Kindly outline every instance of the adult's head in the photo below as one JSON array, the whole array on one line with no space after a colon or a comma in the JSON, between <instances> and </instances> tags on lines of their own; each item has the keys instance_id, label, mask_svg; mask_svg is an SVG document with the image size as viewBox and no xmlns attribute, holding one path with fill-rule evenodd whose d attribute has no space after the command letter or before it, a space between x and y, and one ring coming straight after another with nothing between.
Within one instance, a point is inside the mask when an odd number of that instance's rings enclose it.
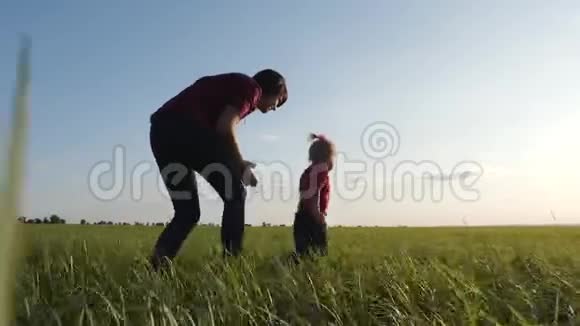
<instances>
[{"instance_id":1,"label":"adult's head","mask_svg":"<svg viewBox=\"0 0 580 326\"><path fill-rule=\"evenodd\" d=\"M285 78L277 71L270 69L264 69L255 74L253 78L261 88L262 94L258 102L257 107L262 113L266 113L270 111L275 110L283 105L287 101L288 93Z\"/></svg>"}]
</instances>

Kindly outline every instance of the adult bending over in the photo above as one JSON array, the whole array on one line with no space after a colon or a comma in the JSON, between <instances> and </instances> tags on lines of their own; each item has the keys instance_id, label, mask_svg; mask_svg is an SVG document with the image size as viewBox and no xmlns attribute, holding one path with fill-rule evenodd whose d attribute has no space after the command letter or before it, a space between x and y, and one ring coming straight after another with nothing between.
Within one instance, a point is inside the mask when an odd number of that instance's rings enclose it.
<instances>
[{"instance_id":1,"label":"adult bending over","mask_svg":"<svg viewBox=\"0 0 580 326\"><path fill-rule=\"evenodd\" d=\"M171 260L176 256L185 239L200 219L200 208L195 173L202 175L220 196L224 203L221 231L221 239L225 255L237 255L241 252L245 218L246 185L256 186L257 180L250 170L254 165L243 159L236 141L235 128L239 122L257 109L263 113L274 111L285 103L288 96L285 79L280 73L270 69L266 69L259 72L252 77L239 73L228 73L202 77L167 102L151 116L150 139L152 151L172 201L174 209L174 217L160 235L154 248L151 260L153 267L157 269L163 261Z\"/></svg>"}]
</instances>

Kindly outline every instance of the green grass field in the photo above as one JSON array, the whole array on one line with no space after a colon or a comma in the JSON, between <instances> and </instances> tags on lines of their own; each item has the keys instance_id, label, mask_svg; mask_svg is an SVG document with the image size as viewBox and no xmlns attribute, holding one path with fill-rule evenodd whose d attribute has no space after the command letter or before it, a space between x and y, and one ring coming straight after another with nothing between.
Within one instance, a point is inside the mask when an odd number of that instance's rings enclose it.
<instances>
[{"instance_id":1,"label":"green grass field","mask_svg":"<svg viewBox=\"0 0 580 326\"><path fill-rule=\"evenodd\" d=\"M295 266L289 264L285 258L292 248L291 228L277 227L252 227L246 229L244 258L223 260L220 253L218 228L200 227L191 234L170 274L160 275L149 272L145 260L161 228L132 226L21 225L27 255L18 269L15 306L18 325L324 325L494 325L543 324L576 325L580 323L580 228L535 227L525 228L331 228L329 232L329 257Z\"/></svg>"}]
</instances>

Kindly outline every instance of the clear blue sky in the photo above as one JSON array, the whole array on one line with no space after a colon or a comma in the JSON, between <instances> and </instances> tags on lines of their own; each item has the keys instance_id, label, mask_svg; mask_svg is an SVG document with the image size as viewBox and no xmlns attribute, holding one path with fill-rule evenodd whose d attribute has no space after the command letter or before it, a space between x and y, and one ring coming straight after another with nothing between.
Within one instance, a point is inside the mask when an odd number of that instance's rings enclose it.
<instances>
[{"instance_id":1,"label":"clear blue sky","mask_svg":"<svg viewBox=\"0 0 580 326\"><path fill-rule=\"evenodd\" d=\"M553 223L549 210L553 210L559 223L580 223L579 129L580 113L580 4L572 1L495 1L481 2L443 1L431 4L424 1L314 2L248 1L227 3L182 1L162 2L15 1L0 5L0 96L6 109L11 105L19 33L27 33L32 40L31 129L23 213L34 218L56 213L70 220L166 221L172 212L169 202L156 189L156 170L145 176L143 199L133 201L129 183L115 201L99 201L89 189L89 170L99 162L111 159L115 144L126 148L126 175L141 162L153 162L148 142L148 117L159 105L204 74L236 71L251 74L262 68L276 68L288 78L290 98L283 110L267 115L253 114L238 129L244 156L263 163L262 172L275 161L285 162L293 176L283 187L295 187L295 181L306 164L307 134L312 131L326 133L349 159L374 162L362 152L360 140L364 127L376 121L388 121L400 132L400 150L386 162L388 168L403 160L437 162L446 176L461 160L474 160L483 167L483 174L475 185L481 196L477 202L465 202L453 197L445 185L443 202L393 200L388 192L385 200L376 201L370 189L354 201L334 192L329 213L330 224L409 225L526 223ZM248 222L291 223L295 200L264 200L253 196L248 205ZM206 199L202 201L202 222L218 222L222 203ZM381 177L369 171L357 179L371 184ZM1 110L0 118L5 125L9 110ZM406 183L393 178L392 188Z\"/></svg>"}]
</instances>

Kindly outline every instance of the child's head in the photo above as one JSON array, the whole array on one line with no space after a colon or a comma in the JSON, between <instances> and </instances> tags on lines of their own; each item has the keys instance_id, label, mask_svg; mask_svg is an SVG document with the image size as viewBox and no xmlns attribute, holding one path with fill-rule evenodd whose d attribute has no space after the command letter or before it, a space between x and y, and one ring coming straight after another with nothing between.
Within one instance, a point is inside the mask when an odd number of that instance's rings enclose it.
<instances>
[{"instance_id":1,"label":"child's head","mask_svg":"<svg viewBox=\"0 0 580 326\"><path fill-rule=\"evenodd\" d=\"M312 142L309 149L309 160L314 164L324 163L327 164L329 170L331 170L333 166L333 161L335 154L335 145L324 136L311 133L309 138Z\"/></svg>"}]
</instances>

